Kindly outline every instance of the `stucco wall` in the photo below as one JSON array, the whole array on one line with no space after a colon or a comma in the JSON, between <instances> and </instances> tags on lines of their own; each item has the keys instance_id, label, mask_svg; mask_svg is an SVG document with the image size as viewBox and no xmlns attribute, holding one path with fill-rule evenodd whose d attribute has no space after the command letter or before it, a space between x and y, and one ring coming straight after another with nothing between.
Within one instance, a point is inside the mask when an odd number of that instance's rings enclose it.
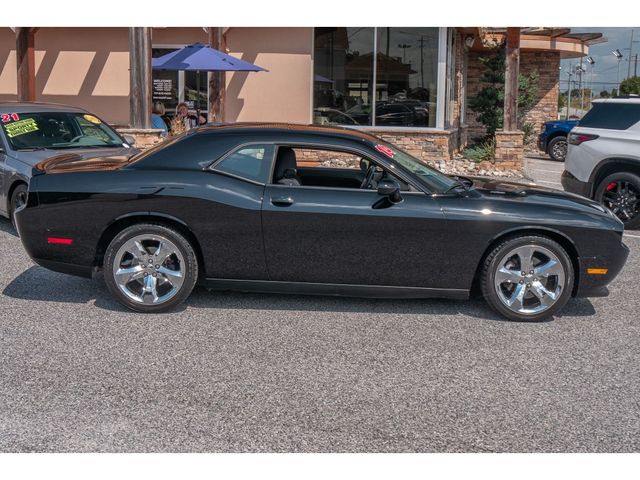
<instances>
[{"instance_id":1,"label":"stucco wall","mask_svg":"<svg viewBox=\"0 0 640 480\"><path fill-rule=\"evenodd\" d=\"M36 100L77 105L93 112L112 123L128 123L129 114L128 35L126 28L40 28L35 36L36 76ZM0 28L0 101L15 100L17 92L15 36L9 28Z\"/></svg>"},{"instance_id":2,"label":"stucco wall","mask_svg":"<svg viewBox=\"0 0 640 480\"><path fill-rule=\"evenodd\" d=\"M311 120L312 68L312 50L313 28L231 28L226 36L231 55L266 68L269 72L244 72L228 73L225 112L225 121L278 121L308 124Z\"/></svg>"}]
</instances>

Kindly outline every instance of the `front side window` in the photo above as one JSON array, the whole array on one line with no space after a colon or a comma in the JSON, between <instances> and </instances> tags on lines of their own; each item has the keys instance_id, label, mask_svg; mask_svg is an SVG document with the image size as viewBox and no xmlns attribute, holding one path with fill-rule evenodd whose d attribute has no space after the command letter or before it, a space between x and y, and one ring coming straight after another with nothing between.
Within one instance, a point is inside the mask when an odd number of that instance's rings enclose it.
<instances>
[{"instance_id":1,"label":"front side window","mask_svg":"<svg viewBox=\"0 0 640 480\"><path fill-rule=\"evenodd\" d=\"M332 27L315 29L314 66L314 123L326 125L398 126L403 127L436 127L439 28L423 28L384 27L377 28Z\"/></svg>"},{"instance_id":2,"label":"front side window","mask_svg":"<svg viewBox=\"0 0 640 480\"><path fill-rule=\"evenodd\" d=\"M20 150L37 148L56 149L103 147L122 147L123 139L110 127L95 116L90 114L71 112L39 112L35 113L23 113L1 114L0 123L9 143L14 150Z\"/></svg>"},{"instance_id":3,"label":"front side window","mask_svg":"<svg viewBox=\"0 0 640 480\"><path fill-rule=\"evenodd\" d=\"M274 147L271 145L251 145L242 147L224 158L214 166L214 170L226 173L249 180L262 183L266 183L268 176Z\"/></svg>"}]
</instances>

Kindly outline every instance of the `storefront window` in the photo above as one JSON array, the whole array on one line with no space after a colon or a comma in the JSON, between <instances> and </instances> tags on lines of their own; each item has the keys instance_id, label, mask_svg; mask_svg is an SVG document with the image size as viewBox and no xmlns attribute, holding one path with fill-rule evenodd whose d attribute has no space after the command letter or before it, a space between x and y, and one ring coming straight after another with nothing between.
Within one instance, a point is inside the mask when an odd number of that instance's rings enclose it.
<instances>
[{"instance_id":1,"label":"storefront window","mask_svg":"<svg viewBox=\"0 0 640 480\"><path fill-rule=\"evenodd\" d=\"M362 125L372 125L371 114L371 102L373 79L374 28L315 28L314 69L314 123L321 124Z\"/></svg>"},{"instance_id":2,"label":"storefront window","mask_svg":"<svg viewBox=\"0 0 640 480\"><path fill-rule=\"evenodd\" d=\"M168 114L174 113L176 107L179 102L179 72L175 71L166 71L152 70L152 99L154 103L159 102L163 104ZM176 49L152 48L152 56L155 58L170 53Z\"/></svg>"},{"instance_id":3,"label":"storefront window","mask_svg":"<svg viewBox=\"0 0 640 480\"><path fill-rule=\"evenodd\" d=\"M152 75L152 98L154 103L159 102L163 104L168 117L174 116L177 105L181 102L185 102L193 114L199 108L202 115L206 118L208 107L208 72L182 71L173 71L153 70ZM152 56L156 58L176 50L178 47L172 48L152 48ZM199 76L199 86L198 83L198 74Z\"/></svg>"},{"instance_id":4,"label":"storefront window","mask_svg":"<svg viewBox=\"0 0 640 480\"><path fill-rule=\"evenodd\" d=\"M314 74L314 123L321 124L410 127L436 127L439 28L405 28L399 27L363 28L347 27L343 28L315 28ZM373 94L375 84L375 99Z\"/></svg>"},{"instance_id":5,"label":"storefront window","mask_svg":"<svg viewBox=\"0 0 640 480\"><path fill-rule=\"evenodd\" d=\"M438 28L378 28L376 98L376 126L399 126L436 127L438 44Z\"/></svg>"}]
</instances>

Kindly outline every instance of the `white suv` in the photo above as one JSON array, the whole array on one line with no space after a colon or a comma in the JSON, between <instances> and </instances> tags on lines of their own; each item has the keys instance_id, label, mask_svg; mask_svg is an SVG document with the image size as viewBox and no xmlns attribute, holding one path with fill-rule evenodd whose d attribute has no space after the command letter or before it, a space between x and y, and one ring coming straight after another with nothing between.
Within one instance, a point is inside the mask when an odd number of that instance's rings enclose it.
<instances>
[{"instance_id":1,"label":"white suv","mask_svg":"<svg viewBox=\"0 0 640 480\"><path fill-rule=\"evenodd\" d=\"M628 96L608 99L594 99L592 108L571 131L568 138L568 150L562 180L562 184L565 190L594 199L609 209L624 222L626 228L640 228L640 96Z\"/></svg>"}]
</instances>

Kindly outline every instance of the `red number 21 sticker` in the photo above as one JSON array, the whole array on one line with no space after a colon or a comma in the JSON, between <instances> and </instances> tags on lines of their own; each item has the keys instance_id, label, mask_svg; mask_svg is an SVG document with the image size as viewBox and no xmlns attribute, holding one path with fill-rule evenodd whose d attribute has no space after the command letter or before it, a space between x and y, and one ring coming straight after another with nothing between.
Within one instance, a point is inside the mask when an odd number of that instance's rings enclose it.
<instances>
[{"instance_id":1,"label":"red number 21 sticker","mask_svg":"<svg viewBox=\"0 0 640 480\"><path fill-rule=\"evenodd\" d=\"M379 144L375 146L376 150L382 153L387 156L387 157L392 158L394 157L395 153L392 149L386 146Z\"/></svg>"},{"instance_id":2,"label":"red number 21 sticker","mask_svg":"<svg viewBox=\"0 0 640 480\"><path fill-rule=\"evenodd\" d=\"M3 123L7 123L13 121L18 121L20 116L16 113L7 114L9 113L2 113L4 114L0 114L0 118Z\"/></svg>"}]
</instances>

